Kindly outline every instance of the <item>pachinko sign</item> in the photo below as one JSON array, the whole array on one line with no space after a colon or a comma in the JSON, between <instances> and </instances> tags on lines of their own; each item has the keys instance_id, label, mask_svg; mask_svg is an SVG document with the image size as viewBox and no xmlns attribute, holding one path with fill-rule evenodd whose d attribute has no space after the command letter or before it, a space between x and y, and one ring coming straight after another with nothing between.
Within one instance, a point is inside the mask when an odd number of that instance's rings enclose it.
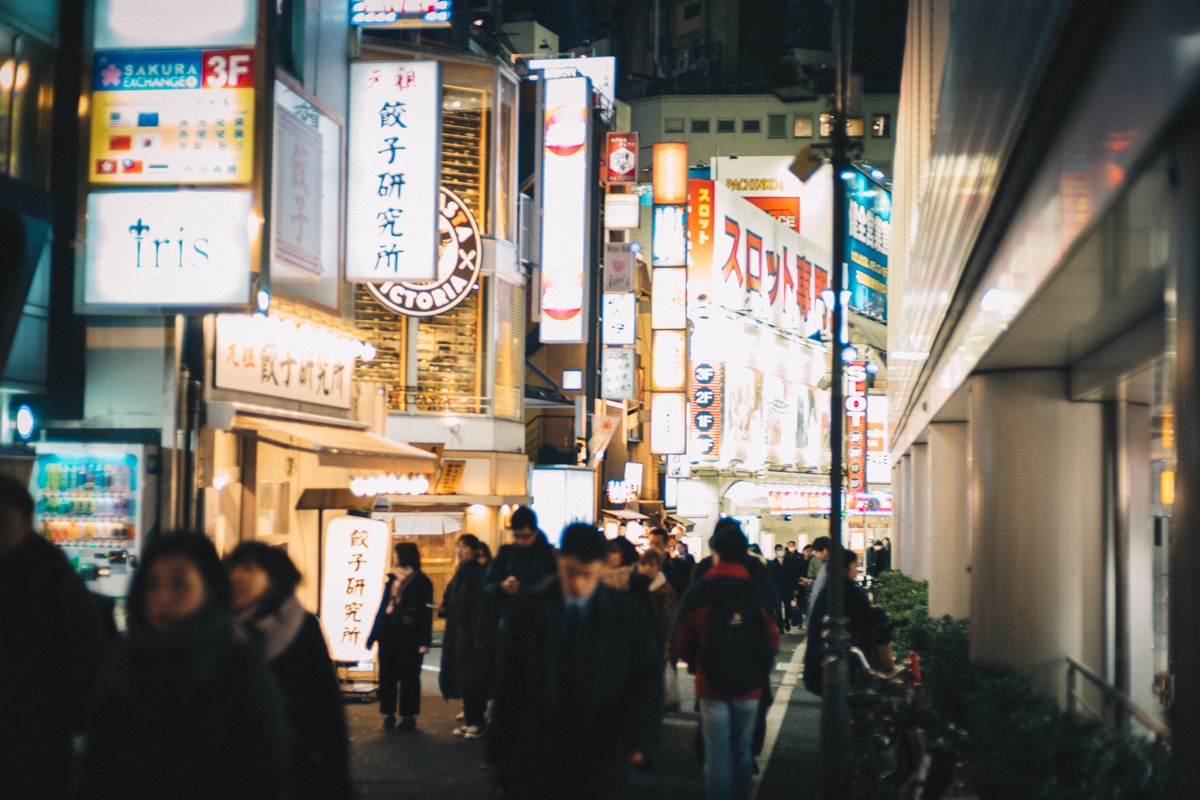
<instances>
[{"instance_id":1,"label":"pachinko sign","mask_svg":"<svg viewBox=\"0 0 1200 800\"><path fill-rule=\"evenodd\" d=\"M822 327L825 309L820 295L828 286L830 256L822 247L775 221L769 214L711 180L689 180L688 232L689 236L689 308L713 304L746 314L762 322L803 335L809 335Z\"/></svg>"}]
</instances>

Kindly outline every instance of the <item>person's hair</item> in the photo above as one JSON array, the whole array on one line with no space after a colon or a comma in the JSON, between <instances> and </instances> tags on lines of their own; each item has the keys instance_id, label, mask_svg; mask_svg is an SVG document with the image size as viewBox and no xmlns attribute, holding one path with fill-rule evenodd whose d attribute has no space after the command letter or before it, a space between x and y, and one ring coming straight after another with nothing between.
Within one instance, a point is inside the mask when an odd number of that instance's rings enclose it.
<instances>
[{"instance_id":1,"label":"person's hair","mask_svg":"<svg viewBox=\"0 0 1200 800\"><path fill-rule=\"evenodd\" d=\"M716 553L723 562L739 563L745 560L748 548L748 541L738 521L727 518L723 518L717 523L712 536L709 541L710 550Z\"/></svg>"},{"instance_id":2,"label":"person's hair","mask_svg":"<svg viewBox=\"0 0 1200 800\"><path fill-rule=\"evenodd\" d=\"M420 552L416 544L411 542L400 542L395 545L394 549L399 566L404 567L408 567L418 571L421 571L421 559Z\"/></svg>"},{"instance_id":3,"label":"person's hair","mask_svg":"<svg viewBox=\"0 0 1200 800\"><path fill-rule=\"evenodd\" d=\"M812 544L807 544L802 548L800 549L804 550L809 550L813 548Z\"/></svg>"},{"instance_id":4,"label":"person's hair","mask_svg":"<svg viewBox=\"0 0 1200 800\"><path fill-rule=\"evenodd\" d=\"M630 566L636 562L639 556L636 546L625 536L619 536L609 542L609 552L619 552L621 559L621 566Z\"/></svg>"},{"instance_id":5,"label":"person's hair","mask_svg":"<svg viewBox=\"0 0 1200 800\"><path fill-rule=\"evenodd\" d=\"M16 512L25 520L31 520L34 514L35 504L33 499L25 484L15 478L8 475L0 474L0 509L10 509Z\"/></svg>"},{"instance_id":6,"label":"person's hair","mask_svg":"<svg viewBox=\"0 0 1200 800\"><path fill-rule=\"evenodd\" d=\"M660 527L655 527L650 530L647 535L647 538L654 537L659 537L666 543L668 542L670 537L666 530Z\"/></svg>"},{"instance_id":7,"label":"person's hair","mask_svg":"<svg viewBox=\"0 0 1200 800\"><path fill-rule=\"evenodd\" d=\"M474 551L476 557L478 557L483 543L473 534L467 533L459 536L457 542L460 545L465 545Z\"/></svg>"},{"instance_id":8,"label":"person's hair","mask_svg":"<svg viewBox=\"0 0 1200 800\"><path fill-rule=\"evenodd\" d=\"M538 527L536 514L529 508L525 506L519 506L513 512L510 521L510 529L521 529L528 528L536 531Z\"/></svg>"},{"instance_id":9,"label":"person's hair","mask_svg":"<svg viewBox=\"0 0 1200 800\"><path fill-rule=\"evenodd\" d=\"M560 545L560 555L573 557L584 563L590 563L603 560L609 551L609 543L605 538L594 526L583 523L573 523L565 528L562 534Z\"/></svg>"},{"instance_id":10,"label":"person's hair","mask_svg":"<svg viewBox=\"0 0 1200 800\"><path fill-rule=\"evenodd\" d=\"M830 538L826 536L820 536L813 541L811 545L815 553L824 550L828 550L831 542Z\"/></svg>"},{"instance_id":11,"label":"person's hair","mask_svg":"<svg viewBox=\"0 0 1200 800\"><path fill-rule=\"evenodd\" d=\"M858 555L856 551L848 549L843 549L843 569L847 568L858 561Z\"/></svg>"},{"instance_id":12,"label":"person's hair","mask_svg":"<svg viewBox=\"0 0 1200 800\"><path fill-rule=\"evenodd\" d=\"M780 550L785 549L785 546L782 544L776 544L774 549L777 551Z\"/></svg>"},{"instance_id":13,"label":"person's hair","mask_svg":"<svg viewBox=\"0 0 1200 800\"><path fill-rule=\"evenodd\" d=\"M659 567L662 565L662 555L657 551L649 549L639 555L637 564L647 566L653 565Z\"/></svg>"},{"instance_id":14,"label":"person's hair","mask_svg":"<svg viewBox=\"0 0 1200 800\"><path fill-rule=\"evenodd\" d=\"M140 565L134 577L130 592L128 611L129 619L136 623L149 624L145 606L148 576L157 562L167 557L180 557L189 560L200 574L205 586L208 603L214 603L227 610L231 607L231 591L228 576L214 545L205 535L194 533L163 534L144 549Z\"/></svg>"},{"instance_id":15,"label":"person's hair","mask_svg":"<svg viewBox=\"0 0 1200 800\"><path fill-rule=\"evenodd\" d=\"M301 574L285 551L258 541L241 542L224 560L227 571L235 567L259 567L267 573L269 581L269 587L261 599L255 612L255 617L261 618L275 612L294 592L301 579Z\"/></svg>"},{"instance_id":16,"label":"person's hair","mask_svg":"<svg viewBox=\"0 0 1200 800\"><path fill-rule=\"evenodd\" d=\"M492 551L487 543L480 541L479 552L477 558L482 559L485 565L493 559Z\"/></svg>"},{"instance_id":17,"label":"person's hair","mask_svg":"<svg viewBox=\"0 0 1200 800\"><path fill-rule=\"evenodd\" d=\"M787 544L789 545L793 545L797 543L794 541L788 541Z\"/></svg>"},{"instance_id":18,"label":"person's hair","mask_svg":"<svg viewBox=\"0 0 1200 800\"><path fill-rule=\"evenodd\" d=\"M748 546L748 551L760 556L763 556L760 546L757 544L752 544Z\"/></svg>"}]
</instances>

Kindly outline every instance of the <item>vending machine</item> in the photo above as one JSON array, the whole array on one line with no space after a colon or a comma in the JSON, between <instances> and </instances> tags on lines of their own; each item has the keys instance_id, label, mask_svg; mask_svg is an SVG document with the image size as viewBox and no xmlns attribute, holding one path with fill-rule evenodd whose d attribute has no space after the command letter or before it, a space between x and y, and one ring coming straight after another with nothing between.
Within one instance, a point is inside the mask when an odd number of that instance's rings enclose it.
<instances>
[{"instance_id":1,"label":"vending machine","mask_svg":"<svg viewBox=\"0 0 1200 800\"><path fill-rule=\"evenodd\" d=\"M31 491L36 502L35 527L38 532L63 550L74 568L92 592L122 599L128 594L131 577L137 566L146 535L156 519L157 503L158 448L154 446L58 442L36 444L37 457L31 480Z\"/></svg>"}]
</instances>

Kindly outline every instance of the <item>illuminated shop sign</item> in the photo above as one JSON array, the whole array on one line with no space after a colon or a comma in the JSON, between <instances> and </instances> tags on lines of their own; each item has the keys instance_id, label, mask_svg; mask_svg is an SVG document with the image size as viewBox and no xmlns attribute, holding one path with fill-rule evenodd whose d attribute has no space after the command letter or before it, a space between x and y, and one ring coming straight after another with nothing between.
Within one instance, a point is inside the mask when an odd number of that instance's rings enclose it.
<instances>
[{"instance_id":1,"label":"illuminated shop sign","mask_svg":"<svg viewBox=\"0 0 1200 800\"><path fill-rule=\"evenodd\" d=\"M607 229L634 229L640 227L640 216L641 210L640 196L632 193L626 194L609 193L605 197L605 217L604 224Z\"/></svg>"},{"instance_id":2,"label":"illuminated shop sign","mask_svg":"<svg viewBox=\"0 0 1200 800\"><path fill-rule=\"evenodd\" d=\"M655 392L672 392L684 390L687 376L687 358L686 335L683 330L657 330L653 332L652 373L652 385Z\"/></svg>"},{"instance_id":3,"label":"illuminated shop sign","mask_svg":"<svg viewBox=\"0 0 1200 800\"><path fill-rule=\"evenodd\" d=\"M606 147L603 180L608 183L637 183L638 147L638 133L615 133L611 132L606 135Z\"/></svg>"},{"instance_id":4,"label":"illuminated shop sign","mask_svg":"<svg viewBox=\"0 0 1200 800\"><path fill-rule=\"evenodd\" d=\"M651 417L650 448L652 454L680 454L686 451L687 430L686 403L685 394L654 394L651 403Z\"/></svg>"},{"instance_id":5,"label":"illuminated shop sign","mask_svg":"<svg viewBox=\"0 0 1200 800\"><path fill-rule=\"evenodd\" d=\"M847 365L845 373L846 387L845 405L847 440L847 487L854 492L865 488L866 482L867 413L868 409L866 389L866 365L864 361L856 361Z\"/></svg>"},{"instance_id":6,"label":"illuminated shop sign","mask_svg":"<svg viewBox=\"0 0 1200 800\"><path fill-rule=\"evenodd\" d=\"M616 243L610 242L605 244L604 275L603 292L613 292L630 293L635 292L636 258L630 243ZM611 197L619 195L608 195Z\"/></svg>"},{"instance_id":7,"label":"illuminated shop sign","mask_svg":"<svg viewBox=\"0 0 1200 800\"><path fill-rule=\"evenodd\" d=\"M347 516L330 520L326 528L323 558L323 581L321 597L321 619L328 636L331 657L336 661L356 662L373 660L373 652L365 645L383 596L384 582L390 558L390 533L387 523L379 520Z\"/></svg>"},{"instance_id":8,"label":"illuminated shop sign","mask_svg":"<svg viewBox=\"0 0 1200 800\"><path fill-rule=\"evenodd\" d=\"M95 50L134 48L175 48L252 46L256 38L256 0L207 0L201 3L188 0L96 0L94 44Z\"/></svg>"},{"instance_id":9,"label":"illuminated shop sign","mask_svg":"<svg viewBox=\"0 0 1200 800\"><path fill-rule=\"evenodd\" d=\"M601 318L602 344L609 346L624 346L636 344L636 322L637 296L632 293L605 292L602 297L602 313Z\"/></svg>"},{"instance_id":10,"label":"illuminated shop sign","mask_svg":"<svg viewBox=\"0 0 1200 800\"><path fill-rule=\"evenodd\" d=\"M891 482L891 472L890 453L888 449L888 403L886 395L876 394L867 397L867 422L866 435L867 441L866 464L866 480L868 484L887 484Z\"/></svg>"},{"instance_id":11,"label":"illuminated shop sign","mask_svg":"<svg viewBox=\"0 0 1200 800\"><path fill-rule=\"evenodd\" d=\"M350 386L356 358L368 363L375 357L375 349L372 345L322 329L278 317L257 315L250 316L218 315L216 321L214 382L217 387L342 408L350 408Z\"/></svg>"},{"instance_id":12,"label":"illuminated shop sign","mask_svg":"<svg viewBox=\"0 0 1200 800\"><path fill-rule=\"evenodd\" d=\"M623 400L636 400L636 350L629 348L604 347L601 352L601 395L602 399Z\"/></svg>"},{"instance_id":13,"label":"illuminated shop sign","mask_svg":"<svg viewBox=\"0 0 1200 800\"><path fill-rule=\"evenodd\" d=\"M765 463L816 468L828 461L829 393L799 382L791 381L739 364L726 363L724 373L723 422L721 445L721 461L727 463L738 461L758 467Z\"/></svg>"},{"instance_id":14,"label":"illuminated shop sign","mask_svg":"<svg viewBox=\"0 0 1200 800\"><path fill-rule=\"evenodd\" d=\"M450 27L452 0L350 0L350 24L356 26L390 28L423 28Z\"/></svg>"},{"instance_id":15,"label":"illuminated shop sign","mask_svg":"<svg viewBox=\"0 0 1200 800\"><path fill-rule=\"evenodd\" d=\"M602 97L612 106L616 101L616 57L588 57L584 58L552 59L534 59L527 62L528 70L540 70L547 81L581 76L590 79L591 90Z\"/></svg>"},{"instance_id":16,"label":"illuminated shop sign","mask_svg":"<svg viewBox=\"0 0 1200 800\"><path fill-rule=\"evenodd\" d=\"M367 289L382 305L399 314L424 317L440 314L461 304L470 292L477 288L482 256L482 241L476 220L468 206L451 190L441 186L438 221L440 236L437 276L433 282L424 283L396 282L366 284Z\"/></svg>"},{"instance_id":17,"label":"illuminated shop sign","mask_svg":"<svg viewBox=\"0 0 1200 800\"><path fill-rule=\"evenodd\" d=\"M389 475L369 477L358 477L351 480L350 487L351 492L357 497L369 497L387 495L422 495L427 493L430 487L429 476L421 475L398 476L390 473Z\"/></svg>"},{"instance_id":18,"label":"illuminated shop sign","mask_svg":"<svg viewBox=\"0 0 1200 800\"><path fill-rule=\"evenodd\" d=\"M825 248L832 247L831 179L833 171L826 166L803 184L790 170L794 156L743 156L738 158L714 157L711 164L713 177L723 188L740 196L769 214L782 224Z\"/></svg>"},{"instance_id":19,"label":"illuminated shop sign","mask_svg":"<svg viewBox=\"0 0 1200 800\"><path fill-rule=\"evenodd\" d=\"M653 210L652 231L652 262L655 267L685 266L687 257L687 241L686 208L682 206L655 206Z\"/></svg>"},{"instance_id":20,"label":"illuminated shop sign","mask_svg":"<svg viewBox=\"0 0 1200 800\"><path fill-rule=\"evenodd\" d=\"M559 78L543 82L542 216L541 233L541 311L539 337L543 343L566 343L586 341L584 304L586 295L589 227L587 213L590 201L590 182L591 90L588 78Z\"/></svg>"},{"instance_id":21,"label":"illuminated shop sign","mask_svg":"<svg viewBox=\"0 0 1200 800\"><path fill-rule=\"evenodd\" d=\"M96 192L88 195L83 300L86 304L128 311L169 307L224 307L248 305L251 295L251 238L257 231L252 214L252 196L250 192L208 190L183 192L166 191Z\"/></svg>"},{"instance_id":22,"label":"illuminated shop sign","mask_svg":"<svg viewBox=\"0 0 1200 800\"><path fill-rule=\"evenodd\" d=\"M801 514L805 513L826 514L830 512L830 491L829 487L798 486L768 490L768 502L772 514ZM893 501L891 492L853 492L853 499L846 510L849 514L873 516L887 516L893 513Z\"/></svg>"},{"instance_id":23,"label":"illuminated shop sign","mask_svg":"<svg viewBox=\"0 0 1200 800\"><path fill-rule=\"evenodd\" d=\"M608 480L606 487L606 495L609 502L620 504L624 504L636 499L638 496L639 489L628 481L622 480Z\"/></svg>"},{"instance_id":24,"label":"illuminated shop sign","mask_svg":"<svg viewBox=\"0 0 1200 800\"><path fill-rule=\"evenodd\" d=\"M350 100L346 235L346 280L364 282L425 281L439 277L439 190L441 98L441 70L438 61L409 62L359 62L350 64Z\"/></svg>"},{"instance_id":25,"label":"illuminated shop sign","mask_svg":"<svg viewBox=\"0 0 1200 800\"><path fill-rule=\"evenodd\" d=\"M653 270L652 312L652 329L685 329L687 324L686 303L687 274L686 269L673 268L657 268Z\"/></svg>"},{"instance_id":26,"label":"illuminated shop sign","mask_svg":"<svg viewBox=\"0 0 1200 800\"><path fill-rule=\"evenodd\" d=\"M254 51L250 49L206 50L99 52L94 57L89 177L93 183L112 184L180 183L244 183L252 180L254 128Z\"/></svg>"},{"instance_id":27,"label":"illuminated shop sign","mask_svg":"<svg viewBox=\"0 0 1200 800\"><path fill-rule=\"evenodd\" d=\"M887 267L890 244L890 195L887 190L857 170L850 170L853 176L846 186L846 212L847 220L846 250L851 308L882 321L887 321Z\"/></svg>"},{"instance_id":28,"label":"illuminated shop sign","mask_svg":"<svg viewBox=\"0 0 1200 800\"><path fill-rule=\"evenodd\" d=\"M678 205L686 203L688 198L688 156L687 145L682 143L661 143L654 145L652 173L653 187L653 200L656 205Z\"/></svg>"},{"instance_id":29,"label":"illuminated shop sign","mask_svg":"<svg viewBox=\"0 0 1200 800\"><path fill-rule=\"evenodd\" d=\"M711 462L719 459L721 443L723 384L722 378L723 366L718 363L699 362L692 365L690 392L689 448L690 462ZM687 475L679 474L672 477L687 477Z\"/></svg>"}]
</instances>

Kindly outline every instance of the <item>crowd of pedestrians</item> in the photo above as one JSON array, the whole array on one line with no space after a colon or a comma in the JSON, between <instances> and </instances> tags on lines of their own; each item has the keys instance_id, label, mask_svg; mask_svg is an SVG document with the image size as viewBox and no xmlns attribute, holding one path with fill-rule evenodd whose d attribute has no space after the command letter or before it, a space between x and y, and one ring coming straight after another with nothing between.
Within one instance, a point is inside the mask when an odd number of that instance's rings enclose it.
<instances>
[{"instance_id":1,"label":"crowd of pedestrians","mask_svg":"<svg viewBox=\"0 0 1200 800\"><path fill-rule=\"evenodd\" d=\"M413 731L421 711L421 667L433 644L434 614L445 620L438 685L445 700L462 700L458 737L487 740L487 768L506 799L625 798L632 770L654 770L665 710L679 709L678 663L693 673L699 724L697 744L708 800L748 800L764 738L772 668L782 632L808 626L815 642L824 628L827 538L805 548L778 545L767 559L730 518L719 521L709 542L710 555L697 563L680 536L652 528L643 552L625 537L609 540L591 524L568 525L556 550L540 530L532 510L521 507L511 515L512 541L494 554L472 533L457 537L455 571L437 605L416 544L400 542L366 644L378 647L378 701L385 731ZM165 534L146 547L128 598L128 631L118 636L98 598L89 594L60 551L33 532L33 502L20 482L0 476L0 746L0 776L13 796L36 798L347 798L352 794L346 724L337 678L320 623L295 596L302 576L285 552L258 542L242 543L222 561L206 536ZM880 663L889 659L885 622L856 583L857 560L847 553L846 606L853 642ZM808 647L805 684L819 693L820 647ZM870 553L873 570L883 555Z\"/></svg>"}]
</instances>

